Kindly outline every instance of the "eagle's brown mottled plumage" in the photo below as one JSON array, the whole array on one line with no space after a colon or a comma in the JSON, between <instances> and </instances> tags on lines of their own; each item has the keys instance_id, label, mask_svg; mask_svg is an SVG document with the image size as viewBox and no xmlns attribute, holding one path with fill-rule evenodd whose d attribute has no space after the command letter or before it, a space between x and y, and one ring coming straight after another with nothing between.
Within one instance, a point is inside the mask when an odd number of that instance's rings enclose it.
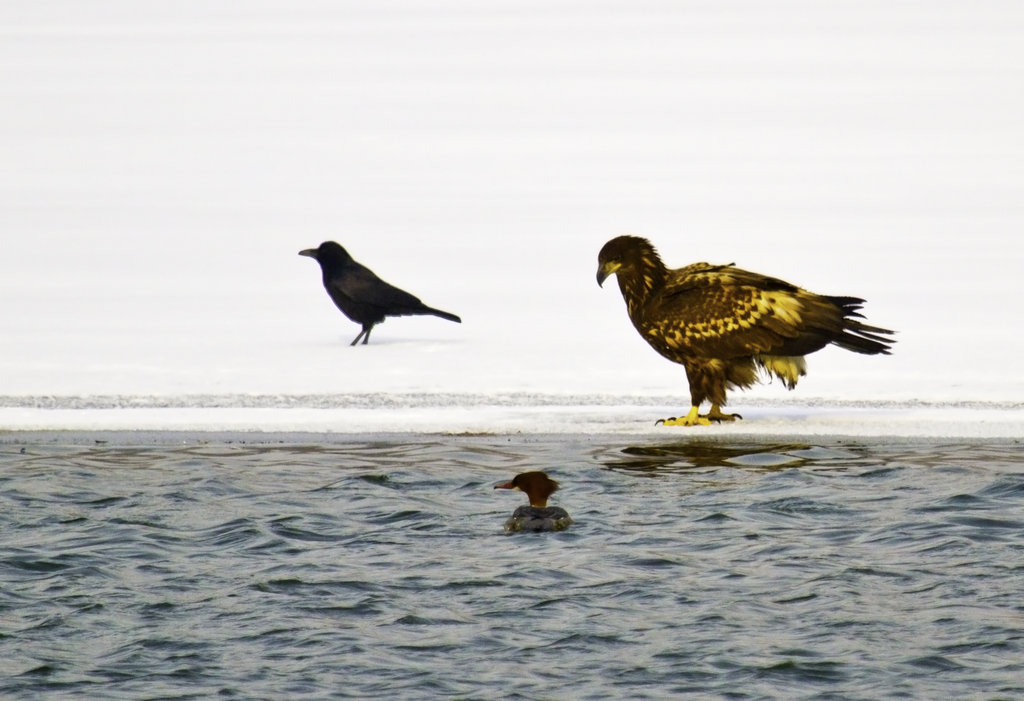
<instances>
[{"instance_id":1,"label":"eagle's brown mottled plumage","mask_svg":"<svg viewBox=\"0 0 1024 701\"><path fill-rule=\"evenodd\" d=\"M859 311L865 300L855 297L818 295L781 280L726 265L697 263L678 269L667 269L650 241L636 236L621 236L607 242L599 254L598 284L615 273L632 323L643 338L661 355L686 367L692 406L688 415L664 423L685 425L706 424L713 420L733 420L740 416L722 413L727 389L747 388L757 380L758 369L780 378L790 390L807 371L803 356L831 344L862 354L889 354L892 331L862 323ZM704 400L711 403L710 413L700 416L697 409Z\"/></svg>"}]
</instances>

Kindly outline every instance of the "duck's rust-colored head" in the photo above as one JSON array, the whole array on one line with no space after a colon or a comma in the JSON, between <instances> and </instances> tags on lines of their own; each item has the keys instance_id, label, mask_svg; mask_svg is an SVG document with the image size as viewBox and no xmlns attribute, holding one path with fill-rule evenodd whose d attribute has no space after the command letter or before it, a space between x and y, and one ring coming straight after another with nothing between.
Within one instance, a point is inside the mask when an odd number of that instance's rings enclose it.
<instances>
[{"instance_id":1,"label":"duck's rust-colored head","mask_svg":"<svg viewBox=\"0 0 1024 701\"><path fill-rule=\"evenodd\" d=\"M531 471L517 474L511 481L496 485L493 489L514 489L524 492L528 496L531 507L546 508L548 498L559 488L559 484L542 471Z\"/></svg>"}]
</instances>

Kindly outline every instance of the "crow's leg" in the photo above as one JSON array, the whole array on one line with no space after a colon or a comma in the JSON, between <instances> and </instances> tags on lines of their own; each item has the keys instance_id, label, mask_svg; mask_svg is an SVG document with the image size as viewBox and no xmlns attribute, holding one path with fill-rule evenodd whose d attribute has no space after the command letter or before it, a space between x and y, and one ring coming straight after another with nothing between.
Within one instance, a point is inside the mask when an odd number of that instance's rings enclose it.
<instances>
[{"instance_id":1,"label":"crow's leg","mask_svg":"<svg viewBox=\"0 0 1024 701\"><path fill-rule=\"evenodd\" d=\"M354 346L358 344L360 340L365 336L364 345L368 340L369 336L369 332L372 328L372 325L364 325L360 332L350 344L350 346Z\"/></svg>"}]
</instances>

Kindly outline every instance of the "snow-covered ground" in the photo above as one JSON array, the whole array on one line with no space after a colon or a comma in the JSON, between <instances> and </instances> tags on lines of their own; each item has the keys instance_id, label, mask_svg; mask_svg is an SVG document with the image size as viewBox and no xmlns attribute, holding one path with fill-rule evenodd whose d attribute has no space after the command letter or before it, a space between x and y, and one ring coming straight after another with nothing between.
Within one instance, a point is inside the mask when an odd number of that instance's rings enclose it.
<instances>
[{"instance_id":1,"label":"snow-covered ground","mask_svg":"<svg viewBox=\"0 0 1024 701\"><path fill-rule=\"evenodd\" d=\"M790 1L472 2L257 0L247 3L35 0L0 6L0 233L0 429L239 429L337 431L523 431L648 432L656 418L686 411L684 370L658 357L631 329L616 285L596 286L596 254L606 240L625 231L650 237L670 265L732 261L824 293L863 296L869 323L900 331L892 357L863 357L832 348L809 357L809 374L792 394L775 383L732 395L730 406L747 420L701 432L1024 436L1024 313L1020 298L1024 249L1024 5L1009 0L960 3ZM437 318L394 319L375 329L370 346L348 347L359 328L341 316L321 289L317 265L296 252L335 239L381 276L465 320L460 326ZM694 430L658 428L674 437Z\"/></svg>"}]
</instances>

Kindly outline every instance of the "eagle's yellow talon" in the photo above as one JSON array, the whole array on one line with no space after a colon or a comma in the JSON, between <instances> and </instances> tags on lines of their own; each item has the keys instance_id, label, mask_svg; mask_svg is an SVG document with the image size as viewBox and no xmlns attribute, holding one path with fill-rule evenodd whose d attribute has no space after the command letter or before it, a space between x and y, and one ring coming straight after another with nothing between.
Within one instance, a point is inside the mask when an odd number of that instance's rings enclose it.
<instances>
[{"instance_id":1,"label":"eagle's yellow talon","mask_svg":"<svg viewBox=\"0 0 1024 701\"><path fill-rule=\"evenodd\" d=\"M706 416L698 415L698 407L691 407L690 412L685 416L679 418L675 417L670 417L656 422L656 425L661 424L667 426L682 426L711 425L711 420Z\"/></svg>"},{"instance_id":2,"label":"eagle's yellow talon","mask_svg":"<svg viewBox=\"0 0 1024 701\"><path fill-rule=\"evenodd\" d=\"M684 417L680 419L678 418L672 418L664 420L660 420L656 425L661 424L665 426L685 426L710 425L712 422L702 415L691 421Z\"/></svg>"},{"instance_id":3,"label":"eagle's yellow talon","mask_svg":"<svg viewBox=\"0 0 1024 701\"><path fill-rule=\"evenodd\" d=\"M742 419L742 416L738 414L728 414L721 411L720 405L716 404L713 404L709 412L706 416L709 420L716 422L729 422Z\"/></svg>"}]
</instances>

